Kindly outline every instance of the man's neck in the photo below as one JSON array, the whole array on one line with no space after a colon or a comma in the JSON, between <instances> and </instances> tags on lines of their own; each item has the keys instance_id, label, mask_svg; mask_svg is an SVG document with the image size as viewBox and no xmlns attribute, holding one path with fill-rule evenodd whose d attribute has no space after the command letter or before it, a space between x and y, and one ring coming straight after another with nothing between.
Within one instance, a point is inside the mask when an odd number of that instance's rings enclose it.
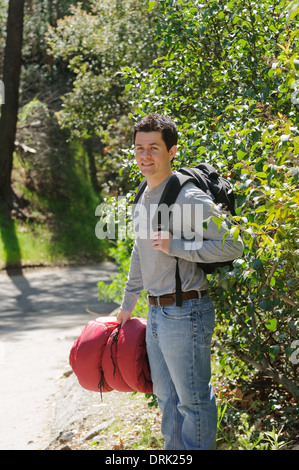
<instances>
[{"instance_id":1,"label":"man's neck","mask_svg":"<svg viewBox=\"0 0 299 470\"><path fill-rule=\"evenodd\" d=\"M165 180L170 176L171 176L173 172L171 170L168 175L167 173L165 176L158 179L159 178L155 178L152 180L151 178L147 178L147 182L148 190L151 191L161 184L164 180Z\"/></svg>"}]
</instances>

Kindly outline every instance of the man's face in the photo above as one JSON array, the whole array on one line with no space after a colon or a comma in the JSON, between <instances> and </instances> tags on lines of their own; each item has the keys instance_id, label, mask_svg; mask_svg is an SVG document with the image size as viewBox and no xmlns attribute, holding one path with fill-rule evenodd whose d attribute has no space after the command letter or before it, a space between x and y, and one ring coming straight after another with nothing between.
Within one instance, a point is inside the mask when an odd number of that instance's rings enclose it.
<instances>
[{"instance_id":1,"label":"man's face","mask_svg":"<svg viewBox=\"0 0 299 470\"><path fill-rule=\"evenodd\" d=\"M155 183L156 186L171 174L171 161L174 157L177 150L177 146L174 146L168 151L165 143L162 137L162 133L159 131L155 131L151 132L137 132L135 139L135 156L138 167L141 171L142 175L146 177L148 182Z\"/></svg>"}]
</instances>

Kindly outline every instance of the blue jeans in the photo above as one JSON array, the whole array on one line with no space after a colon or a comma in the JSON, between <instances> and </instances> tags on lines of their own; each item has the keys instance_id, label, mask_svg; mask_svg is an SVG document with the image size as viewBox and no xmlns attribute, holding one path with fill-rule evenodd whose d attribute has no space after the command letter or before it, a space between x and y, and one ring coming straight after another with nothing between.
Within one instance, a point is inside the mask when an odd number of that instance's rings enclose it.
<instances>
[{"instance_id":1,"label":"blue jeans","mask_svg":"<svg viewBox=\"0 0 299 470\"><path fill-rule=\"evenodd\" d=\"M217 411L215 398L210 380L211 376L211 342L215 321L215 313L213 305L207 294L202 298L183 301L182 307L178 307L174 304L170 306L149 306L146 334L146 343L153 384L153 390L157 397L162 414L162 425L161 430L165 440L165 450L180 450L184 449L193 450L216 449Z\"/></svg>"}]
</instances>

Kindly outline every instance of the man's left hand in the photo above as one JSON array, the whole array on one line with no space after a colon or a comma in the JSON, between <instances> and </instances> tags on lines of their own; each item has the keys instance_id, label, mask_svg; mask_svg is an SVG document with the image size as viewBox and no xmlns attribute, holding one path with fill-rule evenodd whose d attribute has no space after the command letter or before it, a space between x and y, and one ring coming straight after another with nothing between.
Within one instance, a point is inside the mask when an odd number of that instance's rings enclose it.
<instances>
[{"instance_id":1,"label":"man's left hand","mask_svg":"<svg viewBox=\"0 0 299 470\"><path fill-rule=\"evenodd\" d=\"M172 236L171 232L165 231L158 231L160 232L156 232L153 234L152 245L155 250L159 250L165 252L163 253L169 254L169 247L171 242Z\"/></svg>"}]
</instances>

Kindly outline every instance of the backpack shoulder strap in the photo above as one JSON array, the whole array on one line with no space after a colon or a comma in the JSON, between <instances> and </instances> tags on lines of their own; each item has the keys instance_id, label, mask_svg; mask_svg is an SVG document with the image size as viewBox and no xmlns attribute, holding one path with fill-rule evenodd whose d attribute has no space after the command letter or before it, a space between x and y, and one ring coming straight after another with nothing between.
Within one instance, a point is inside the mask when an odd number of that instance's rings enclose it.
<instances>
[{"instance_id":1,"label":"backpack shoulder strap","mask_svg":"<svg viewBox=\"0 0 299 470\"><path fill-rule=\"evenodd\" d=\"M184 175L178 172L172 175L166 185L160 199L159 204L167 204L167 206L171 206L175 201L183 185L190 181L194 181L196 183L194 179L192 174L188 174ZM133 203L135 206L143 193L147 185L146 177L144 178L139 185Z\"/></svg>"},{"instance_id":2,"label":"backpack shoulder strap","mask_svg":"<svg viewBox=\"0 0 299 470\"><path fill-rule=\"evenodd\" d=\"M165 204L170 208L175 202L179 193L184 185L185 184L191 181L196 182L191 174L184 174L177 172L172 175L166 185L163 192L159 202L159 206ZM179 271L178 258L175 256L176 262L175 280L176 284L176 305L181 306L182 304L182 289L180 276ZM157 227L159 231L161 228L161 215L158 208L156 216L157 216Z\"/></svg>"},{"instance_id":3,"label":"backpack shoulder strap","mask_svg":"<svg viewBox=\"0 0 299 470\"><path fill-rule=\"evenodd\" d=\"M147 185L147 183L146 178L144 178L139 185L138 189L137 190L133 203L133 205L137 204L137 203L145 189Z\"/></svg>"},{"instance_id":4,"label":"backpack shoulder strap","mask_svg":"<svg viewBox=\"0 0 299 470\"><path fill-rule=\"evenodd\" d=\"M185 184L191 181L196 184L196 180L192 173L183 174L183 173L178 172L171 175L166 185L160 199L158 206L158 208L153 220L153 230L160 230L164 227L161 226L161 214L159 210L159 206L166 204L169 208L174 204L181 189ZM182 305L182 292L180 275L179 274L178 259L179 258L175 257L176 261L176 271L175 275L176 281L176 293L177 297L176 301L177 305ZM136 195L134 199L134 205L136 205L147 185L146 178L140 184L137 191Z\"/></svg>"},{"instance_id":5,"label":"backpack shoulder strap","mask_svg":"<svg viewBox=\"0 0 299 470\"><path fill-rule=\"evenodd\" d=\"M169 208L175 202L182 187L187 183L194 180L193 179L192 175L184 175L178 171L172 175L166 185L159 201L159 205L166 204Z\"/></svg>"}]
</instances>

